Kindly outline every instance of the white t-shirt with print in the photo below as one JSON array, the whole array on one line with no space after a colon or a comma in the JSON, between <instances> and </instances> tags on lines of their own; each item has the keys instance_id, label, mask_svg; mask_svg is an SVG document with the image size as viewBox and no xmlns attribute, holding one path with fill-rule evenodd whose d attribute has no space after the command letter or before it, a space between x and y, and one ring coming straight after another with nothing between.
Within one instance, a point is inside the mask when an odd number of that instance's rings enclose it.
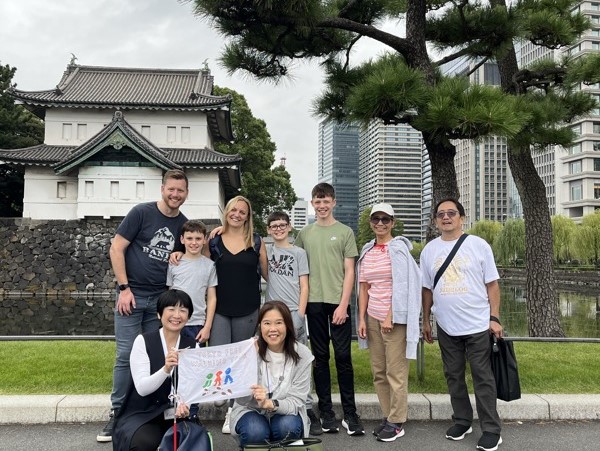
<instances>
[{"instance_id":1,"label":"white t-shirt with print","mask_svg":"<svg viewBox=\"0 0 600 451\"><path fill-rule=\"evenodd\" d=\"M455 336L467 335L481 332L489 328L490 309L486 284L499 279L498 273L491 248L485 240L470 234L464 241L448 267L438 282L433 292L433 304L432 311L438 324L448 335ZM435 275L454 246L457 240L445 241L438 237L426 245L420 256L420 262L423 278L423 287L431 290Z\"/></svg>"}]
</instances>

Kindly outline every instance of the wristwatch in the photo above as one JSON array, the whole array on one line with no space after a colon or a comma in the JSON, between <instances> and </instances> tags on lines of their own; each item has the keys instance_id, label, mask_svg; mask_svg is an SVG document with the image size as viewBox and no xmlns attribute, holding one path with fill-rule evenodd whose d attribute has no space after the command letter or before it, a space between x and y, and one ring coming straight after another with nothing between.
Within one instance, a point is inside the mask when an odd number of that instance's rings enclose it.
<instances>
[{"instance_id":1,"label":"wristwatch","mask_svg":"<svg viewBox=\"0 0 600 451\"><path fill-rule=\"evenodd\" d=\"M120 284L118 285L118 289L121 291L123 291L129 288L129 284L127 283L125 284Z\"/></svg>"},{"instance_id":2,"label":"wristwatch","mask_svg":"<svg viewBox=\"0 0 600 451\"><path fill-rule=\"evenodd\" d=\"M273 412L277 411L279 407L279 403L278 400L274 399L271 399L271 400L273 404L273 409L270 411Z\"/></svg>"},{"instance_id":3,"label":"wristwatch","mask_svg":"<svg viewBox=\"0 0 600 451\"><path fill-rule=\"evenodd\" d=\"M490 321L493 321L501 325L500 319L495 316L491 315L490 316Z\"/></svg>"}]
</instances>

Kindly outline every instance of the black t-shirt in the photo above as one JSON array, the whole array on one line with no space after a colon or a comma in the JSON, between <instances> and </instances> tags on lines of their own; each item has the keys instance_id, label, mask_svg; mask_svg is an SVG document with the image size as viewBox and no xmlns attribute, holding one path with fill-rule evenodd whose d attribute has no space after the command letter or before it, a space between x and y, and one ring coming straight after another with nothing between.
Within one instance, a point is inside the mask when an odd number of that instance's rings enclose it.
<instances>
[{"instance_id":1,"label":"black t-shirt","mask_svg":"<svg viewBox=\"0 0 600 451\"><path fill-rule=\"evenodd\" d=\"M118 227L116 233L127 239L130 243L126 250L125 259L128 282L134 295L141 296L151 296L159 294L166 289L166 278L169 255L175 250L182 250L183 247L180 240L181 228L183 224L188 219L181 213L175 217L167 217L159 210L156 202L149 202L134 206Z\"/></svg>"},{"instance_id":2,"label":"black t-shirt","mask_svg":"<svg viewBox=\"0 0 600 451\"><path fill-rule=\"evenodd\" d=\"M236 254L232 254L225 246L221 239L218 244L221 254L215 263L219 282L216 288L217 298L216 313L226 316L235 317L250 315L260 307L260 295L257 268L259 257L252 247L246 249Z\"/></svg>"}]
</instances>

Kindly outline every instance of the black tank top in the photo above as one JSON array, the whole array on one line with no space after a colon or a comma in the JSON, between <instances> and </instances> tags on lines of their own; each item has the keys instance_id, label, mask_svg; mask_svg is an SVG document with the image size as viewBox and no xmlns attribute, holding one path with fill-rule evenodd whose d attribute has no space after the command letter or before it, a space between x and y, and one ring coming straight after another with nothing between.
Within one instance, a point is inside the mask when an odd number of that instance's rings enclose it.
<instances>
[{"instance_id":1,"label":"black tank top","mask_svg":"<svg viewBox=\"0 0 600 451\"><path fill-rule=\"evenodd\" d=\"M221 239L218 245L221 251L221 256L216 262L216 269L218 279L216 313L226 316L235 317L250 315L260 307L260 295L257 268L259 257L251 246L236 254L232 254L225 246Z\"/></svg>"}]
</instances>

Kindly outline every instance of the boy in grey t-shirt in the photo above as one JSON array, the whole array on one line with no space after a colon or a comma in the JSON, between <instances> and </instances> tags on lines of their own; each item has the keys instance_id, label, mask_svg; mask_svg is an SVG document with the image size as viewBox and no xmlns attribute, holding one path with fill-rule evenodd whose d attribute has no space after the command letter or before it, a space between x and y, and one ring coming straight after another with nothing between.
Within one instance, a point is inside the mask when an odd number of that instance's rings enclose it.
<instances>
[{"instance_id":1,"label":"boy in grey t-shirt","mask_svg":"<svg viewBox=\"0 0 600 451\"><path fill-rule=\"evenodd\" d=\"M289 217L285 212L274 212L268 218L267 222L268 232L272 237L275 243L271 246L267 246L268 272L268 280L266 294L266 301L277 300L283 301L291 311L297 340L303 344L307 345L307 338L304 318L308 299L308 279L309 269L306 251L289 243L288 236L291 229Z\"/></svg>"},{"instance_id":2,"label":"boy in grey t-shirt","mask_svg":"<svg viewBox=\"0 0 600 451\"><path fill-rule=\"evenodd\" d=\"M267 218L267 228L274 241L273 245L267 246L268 276L266 295L266 301L277 300L283 301L289 308L291 312L297 341L308 346L308 340L305 323L305 315L309 292L309 269L307 255L305 250L289 243L288 238L291 228L289 216L284 212L274 212ZM315 435L322 434L322 428L312 409L313 396L309 393L306 402L307 413L311 423L310 434Z\"/></svg>"},{"instance_id":3,"label":"boy in grey t-shirt","mask_svg":"<svg viewBox=\"0 0 600 451\"><path fill-rule=\"evenodd\" d=\"M190 337L201 343L207 342L210 336L216 305L216 296L217 276L214 262L202 254L202 250L207 242L207 231L203 222L190 220L183 224L180 240L185 247L185 252L177 265L169 264L166 284L172 289L178 289L184 291L191 297L194 308L193 314L181 333Z\"/></svg>"}]
</instances>

